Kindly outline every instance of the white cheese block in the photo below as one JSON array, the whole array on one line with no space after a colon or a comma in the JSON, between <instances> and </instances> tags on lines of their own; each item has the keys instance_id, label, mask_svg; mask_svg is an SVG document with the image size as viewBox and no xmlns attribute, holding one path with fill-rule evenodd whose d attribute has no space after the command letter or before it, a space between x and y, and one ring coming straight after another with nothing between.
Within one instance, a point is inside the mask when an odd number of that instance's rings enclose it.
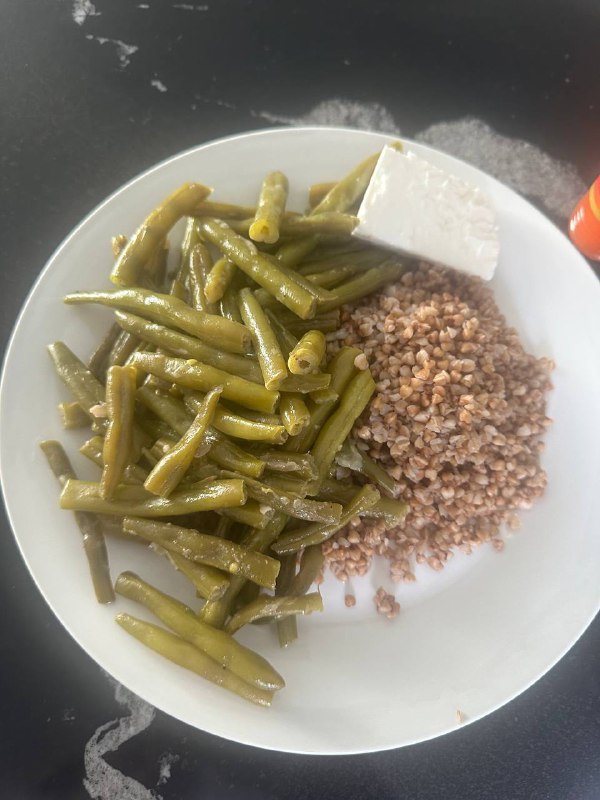
<instances>
[{"instance_id":1,"label":"white cheese block","mask_svg":"<svg viewBox=\"0 0 600 800\"><path fill-rule=\"evenodd\" d=\"M477 187L438 167L411 152L401 152L386 146L382 152L358 212L359 223L352 234L368 242L450 267L488 280L492 277L498 260L499 244L494 210L490 198Z\"/></svg>"}]
</instances>

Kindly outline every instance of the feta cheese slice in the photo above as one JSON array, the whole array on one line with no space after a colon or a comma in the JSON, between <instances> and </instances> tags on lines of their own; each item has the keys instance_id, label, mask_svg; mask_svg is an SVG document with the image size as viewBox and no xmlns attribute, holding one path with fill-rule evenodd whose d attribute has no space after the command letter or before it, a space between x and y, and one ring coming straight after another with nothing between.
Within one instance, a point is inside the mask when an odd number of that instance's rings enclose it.
<instances>
[{"instance_id":1,"label":"feta cheese slice","mask_svg":"<svg viewBox=\"0 0 600 800\"><path fill-rule=\"evenodd\" d=\"M382 152L358 212L359 223L352 234L368 242L460 270L487 280L492 278L498 260L499 242L494 210L490 198L477 187L434 165L410 151L401 152L386 145Z\"/></svg>"}]
</instances>

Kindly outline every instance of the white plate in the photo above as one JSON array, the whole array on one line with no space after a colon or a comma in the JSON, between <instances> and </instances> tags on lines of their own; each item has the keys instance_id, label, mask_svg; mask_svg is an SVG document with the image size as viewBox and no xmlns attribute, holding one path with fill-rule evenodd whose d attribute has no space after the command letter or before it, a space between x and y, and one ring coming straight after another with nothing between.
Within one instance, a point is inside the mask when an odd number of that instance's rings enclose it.
<instances>
[{"instance_id":1,"label":"white plate","mask_svg":"<svg viewBox=\"0 0 600 800\"><path fill-rule=\"evenodd\" d=\"M55 614L80 645L111 675L155 706L197 728L240 742L283 751L320 754L344 754L394 748L455 730L457 708L472 722L513 698L549 669L577 639L598 611L600 578L600 491L600 286L584 261L550 222L514 192L470 166L418 144L410 144L418 153L478 184L492 195L500 223L501 259L494 285L499 303L531 352L552 357L558 363L549 412L556 421L548 436L544 463L550 477L547 496L524 516L522 530L499 556L489 545L470 557L456 557L442 574L420 568L417 584L397 586L403 613L392 623L374 614L371 597L379 582L374 574L354 586L360 601L352 611L343 606L343 586L330 577L324 588L326 613L300 622L300 641L282 653L266 628L253 629L243 635L280 670L288 682L270 710L256 708L148 652L113 623L115 608L95 604L78 533L71 516L57 508L57 488L37 447L41 438L62 438L82 474L92 474L76 450L80 436L62 432L55 405L66 396L52 369L44 345L60 337L86 358L111 315L104 309L63 306L62 295L77 289L107 287L110 235L132 231L160 199L185 180L197 180L216 186L215 198L251 204L264 173L277 167L289 175L292 190L290 207L302 208L310 183L333 179L389 140L387 136L357 131L307 128L264 131L214 142L170 159L125 186L87 217L56 252L37 281L21 313L7 355L1 387L0 465L7 508L19 547L36 582ZM160 558L137 546L110 542L112 575L128 567L192 603L185 581ZM116 607L132 609L120 598Z\"/></svg>"}]
</instances>

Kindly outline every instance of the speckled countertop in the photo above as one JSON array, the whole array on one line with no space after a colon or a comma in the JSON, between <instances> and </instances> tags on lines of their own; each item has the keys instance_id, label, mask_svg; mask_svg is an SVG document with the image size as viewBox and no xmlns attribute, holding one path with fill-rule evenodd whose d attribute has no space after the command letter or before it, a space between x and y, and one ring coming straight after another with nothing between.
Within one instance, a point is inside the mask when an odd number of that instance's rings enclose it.
<instances>
[{"instance_id":1,"label":"speckled countertop","mask_svg":"<svg viewBox=\"0 0 600 800\"><path fill-rule=\"evenodd\" d=\"M316 1L230 0L178 3L167 0L22 0L2 5L0 153L1 331L4 349L20 303L49 255L82 216L125 181L168 155L211 139L252 128L303 123L338 124L395 132L419 139L471 161L521 191L561 225L577 197L600 171L600 95L597 78L600 6L588 0L468 3L343 0ZM3 514L0 535L1 605L0 796L28 800L150 800L221 800L328 798L388 800L598 800L600 793L600 626L597 619L565 658L531 689L486 719L444 738L398 751L348 758L308 758L258 751L195 731L155 710L113 682L76 645L52 615L26 571Z\"/></svg>"}]
</instances>

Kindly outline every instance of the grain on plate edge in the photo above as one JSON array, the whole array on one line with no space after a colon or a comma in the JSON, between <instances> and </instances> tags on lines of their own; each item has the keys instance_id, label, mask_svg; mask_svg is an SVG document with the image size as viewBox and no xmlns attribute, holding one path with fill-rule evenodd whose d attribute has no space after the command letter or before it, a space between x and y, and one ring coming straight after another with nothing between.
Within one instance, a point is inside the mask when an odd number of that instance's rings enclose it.
<instances>
[{"instance_id":1,"label":"grain on plate edge","mask_svg":"<svg viewBox=\"0 0 600 800\"><path fill-rule=\"evenodd\" d=\"M489 542L498 550L503 548L502 527L518 528L517 512L530 507L544 492L547 477L540 464L544 434L551 421L546 415L546 394L551 388L550 373L554 365L549 359L535 357L524 350L515 329L508 326L496 304L491 289L477 278L423 263L396 282L352 307L343 307L340 330L329 336L329 355L345 344L362 348L377 383L377 393L353 431L357 445L383 464L397 482L398 494L409 502L410 512L398 527L385 531L382 521L356 519L323 546L327 565L340 580L367 573L374 555L381 555L390 561L390 575L393 581L414 581L414 561L441 570L457 549L468 554L480 543ZM339 479L348 472L339 468Z\"/></svg>"}]
</instances>

